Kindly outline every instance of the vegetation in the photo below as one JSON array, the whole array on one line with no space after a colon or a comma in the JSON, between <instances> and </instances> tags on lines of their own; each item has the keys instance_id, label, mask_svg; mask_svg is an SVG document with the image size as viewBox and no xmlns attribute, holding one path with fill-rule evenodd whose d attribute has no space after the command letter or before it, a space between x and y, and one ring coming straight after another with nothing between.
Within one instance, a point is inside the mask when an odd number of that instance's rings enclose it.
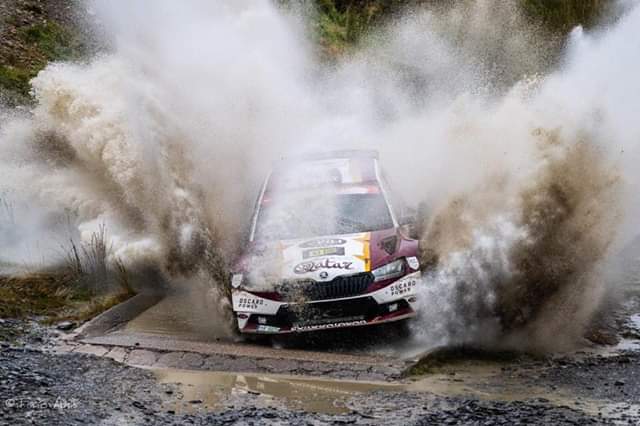
<instances>
[{"instance_id":1,"label":"vegetation","mask_svg":"<svg viewBox=\"0 0 640 426\"><path fill-rule=\"evenodd\" d=\"M117 293L99 296L93 294L77 284L76 278L71 275L63 274L38 273L17 277L0 277L0 318L17 318L31 316L44 317L44 323L53 323L63 320L72 320L82 322L127 299L134 294L130 288L119 291Z\"/></svg>"},{"instance_id":2,"label":"vegetation","mask_svg":"<svg viewBox=\"0 0 640 426\"><path fill-rule=\"evenodd\" d=\"M44 317L43 322L52 323L64 320L85 321L134 295L127 270L122 263L116 261L115 268L110 268L107 262L110 249L107 245L105 228L101 227L99 231L93 234L89 243L78 246L72 241L67 254L67 262L61 269L53 272L28 274L18 277L0 277L0 317L20 317L31 316Z\"/></svg>"},{"instance_id":3,"label":"vegetation","mask_svg":"<svg viewBox=\"0 0 640 426\"><path fill-rule=\"evenodd\" d=\"M369 30L377 25L383 18L391 15L395 12L402 10L402 7L409 3L407 0L392 0L388 1L370 0L363 1L353 0L349 1L341 0L316 0L316 17L313 24L320 43L330 56L339 55L354 47Z\"/></svg>"},{"instance_id":4,"label":"vegetation","mask_svg":"<svg viewBox=\"0 0 640 426\"><path fill-rule=\"evenodd\" d=\"M0 65L0 89L4 89L10 92L10 97L13 99L14 103L23 103L28 100L28 96L30 88L29 81L35 75L33 72L23 68L17 68L12 66Z\"/></svg>"},{"instance_id":5,"label":"vegetation","mask_svg":"<svg viewBox=\"0 0 640 426\"><path fill-rule=\"evenodd\" d=\"M520 0L524 12L532 19L540 22L550 30L555 32L566 33L576 26L581 25L588 27L595 25L601 19L609 4L606 0Z\"/></svg>"},{"instance_id":6,"label":"vegetation","mask_svg":"<svg viewBox=\"0 0 640 426\"><path fill-rule=\"evenodd\" d=\"M28 24L20 24L18 19L9 19L7 27L13 27L16 31L0 33L0 37L18 37L12 44L18 51L0 52L0 92L4 101L10 105L24 104L30 100L29 92L30 88L29 82L49 61L75 59L81 57L87 49L78 33L67 26L45 16L38 21ZM314 0L312 3L311 26L326 57L335 58L347 53L354 49L367 33L395 15L402 13L408 7L440 5L445 7L456 3L456 0ZM565 33L578 24L589 26L596 24L602 16L608 4L606 0L515 0L520 3L525 15L534 21L541 23L553 33ZM302 0L275 0L282 4L309 4Z\"/></svg>"},{"instance_id":7,"label":"vegetation","mask_svg":"<svg viewBox=\"0 0 640 426\"><path fill-rule=\"evenodd\" d=\"M55 21L45 19L31 23L25 23L25 20L19 20L14 18L8 20L4 31L0 33L0 38L9 39L9 43L4 44L0 50L0 92L2 100L11 106L28 103L30 99L30 80L51 61L62 60L70 60L80 58L86 50L80 36L70 29Z\"/></svg>"},{"instance_id":8,"label":"vegetation","mask_svg":"<svg viewBox=\"0 0 640 426\"><path fill-rule=\"evenodd\" d=\"M316 17L313 24L320 44L330 57L348 52L352 48L372 29L409 7L432 6L448 7L458 3L454 0L315 0ZM592 26L598 23L604 14L608 5L605 0L516 0L526 16L534 22L542 25L553 35L561 35L566 33L577 25Z\"/></svg>"},{"instance_id":9,"label":"vegetation","mask_svg":"<svg viewBox=\"0 0 640 426\"><path fill-rule=\"evenodd\" d=\"M52 21L48 21L43 23L38 23L27 27L21 28L18 33L20 38L30 46L37 48L39 52L46 61L37 65L45 65L47 61L72 59L77 57L83 49L83 45L78 38L71 31Z\"/></svg>"}]
</instances>

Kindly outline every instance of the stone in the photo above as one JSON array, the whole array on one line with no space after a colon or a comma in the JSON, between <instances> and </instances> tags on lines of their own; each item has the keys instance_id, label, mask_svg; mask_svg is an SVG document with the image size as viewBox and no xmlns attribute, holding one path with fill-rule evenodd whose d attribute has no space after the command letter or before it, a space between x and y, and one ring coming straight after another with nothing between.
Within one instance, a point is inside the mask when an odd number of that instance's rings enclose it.
<instances>
[{"instance_id":1,"label":"stone","mask_svg":"<svg viewBox=\"0 0 640 426\"><path fill-rule=\"evenodd\" d=\"M73 352L80 353L88 354L98 356L104 356L108 351L108 349L102 346L90 345L80 345L73 350Z\"/></svg>"},{"instance_id":2,"label":"stone","mask_svg":"<svg viewBox=\"0 0 640 426\"><path fill-rule=\"evenodd\" d=\"M141 349L137 349L130 352L126 360L127 363L136 366L150 366L154 364L156 360L156 354L151 351Z\"/></svg>"},{"instance_id":3,"label":"stone","mask_svg":"<svg viewBox=\"0 0 640 426\"><path fill-rule=\"evenodd\" d=\"M159 357L154 367L171 368L182 368L182 359L185 353L181 352L171 352L163 354Z\"/></svg>"},{"instance_id":4,"label":"stone","mask_svg":"<svg viewBox=\"0 0 640 426\"><path fill-rule=\"evenodd\" d=\"M57 329L63 331L68 331L73 329L76 325L76 323L71 321L65 321L58 323L56 326Z\"/></svg>"},{"instance_id":5,"label":"stone","mask_svg":"<svg viewBox=\"0 0 640 426\"><path fill-rule=\"evenodd\" d=\"M202 355L195 353L184 353L181 364L185 368L197 368L203 366L204 359Z\"/></svg>"},{"instance_id":6,"label":"stone","mask_svg":"<svg viewBox=\"0 0 640 426\"><path fill-rule=\"evenodd\" d=\"M127 354L127 350L125 348L119 347L113 347L108 353L104 355L105 357L110 358L118 362L124 362L125 359Z\"/></svg>"}]
</instances>

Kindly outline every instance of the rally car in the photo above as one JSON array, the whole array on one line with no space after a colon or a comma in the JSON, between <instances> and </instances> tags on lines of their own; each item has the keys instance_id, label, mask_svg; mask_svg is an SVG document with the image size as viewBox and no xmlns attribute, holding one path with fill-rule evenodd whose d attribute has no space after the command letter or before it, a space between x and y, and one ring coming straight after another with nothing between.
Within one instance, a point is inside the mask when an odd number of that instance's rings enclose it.
<instances>
[{"instance_id":1,"label":"rally car","mask_svg":"<svg viewBox=\"0 0 640 426\"><path fill-rule=\"evenodd\" d=\"M379 165L378 153L374 151L339 151L280 161L263 184L252 220L248 247L236 264L231 279L232 304L240 333L281 334L361 326L404 320L416 316L416 306L421 279L417 240L410 238L408 230L410 217L391 193Z\"/></svg>"}]
</instances>

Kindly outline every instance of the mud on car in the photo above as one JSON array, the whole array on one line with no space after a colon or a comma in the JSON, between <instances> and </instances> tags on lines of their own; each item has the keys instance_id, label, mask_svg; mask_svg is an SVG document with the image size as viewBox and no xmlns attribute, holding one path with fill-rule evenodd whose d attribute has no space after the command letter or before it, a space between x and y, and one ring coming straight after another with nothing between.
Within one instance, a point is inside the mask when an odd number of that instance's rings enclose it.
<instances>
[{"instance_id":1,"label":"mud on car","mask_svg":"<svg viewBox=\"0 0 640 426\"><path fill-rule=\"evenodd\" d=\"M392 194L380 168L378 154L374 151L339 151L292 159L279 162L264 182L255 207L247 248L235 265L231 280L232 305L240 333L281 334L370 325L405 320L416 315L417 290L421 280L417 241L409 237L410 216Z\"/></svg>"}]
</instances>

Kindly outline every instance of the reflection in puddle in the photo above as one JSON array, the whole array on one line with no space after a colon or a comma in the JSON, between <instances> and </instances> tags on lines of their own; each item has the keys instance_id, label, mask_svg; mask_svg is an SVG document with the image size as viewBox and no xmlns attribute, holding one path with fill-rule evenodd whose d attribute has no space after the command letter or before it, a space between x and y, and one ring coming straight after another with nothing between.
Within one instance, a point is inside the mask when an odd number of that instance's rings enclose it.
<instances>
[{"instance_id":1,"label":"reflection in puddle","mask_svg":"<svg viewBox=\"0 0 640 426\"><path fill-rule=\"evenodd\" d=\"M354 382L300 378L272 375L249 375L233 373L192 371L167 369L153 370L160 383L174 383L180 385L181 399L173 408L177 412L197 411L198 409L215 410L234 403L242 403L243 398L251 398L251 405L274 406L284 403L287 407L312 412L334 414L345 413L351 411L344 404L345 398L376 390L398 391L405 389L404 385L366 382Z\"/></svg>"},{"instance_id":2,"label":"reflection in puddle","mask_svg":"<svg viewBox=\"0 0 640 426\"><path fill-rule=\"evenodd\" d=\"M246 374L165 369L151 369L161 383L177 384L179 388L175 401L166 408L179 413L222 410L226 408L248 406L263 407L286 407L290 409L327 414L342 414L350 412L354 402L351 397L375 391L401 392L427 392L433 395L503 401L543 401L559 407L566 407L616 421L626 415L640 413L640 406L629 404L619 404L604 400L593 400L573 395L570 391L559 389L552 391L547 387L523 383L521 378L504 374L498 366L479 362L464 362L456 365L455 372L444 369L437 373L428 375L410 383L359 382L264 374ZM392 409L383 405L379 407L366 407L370 411L382 410L382 414Z\"/></svg>"}]
</instances>

